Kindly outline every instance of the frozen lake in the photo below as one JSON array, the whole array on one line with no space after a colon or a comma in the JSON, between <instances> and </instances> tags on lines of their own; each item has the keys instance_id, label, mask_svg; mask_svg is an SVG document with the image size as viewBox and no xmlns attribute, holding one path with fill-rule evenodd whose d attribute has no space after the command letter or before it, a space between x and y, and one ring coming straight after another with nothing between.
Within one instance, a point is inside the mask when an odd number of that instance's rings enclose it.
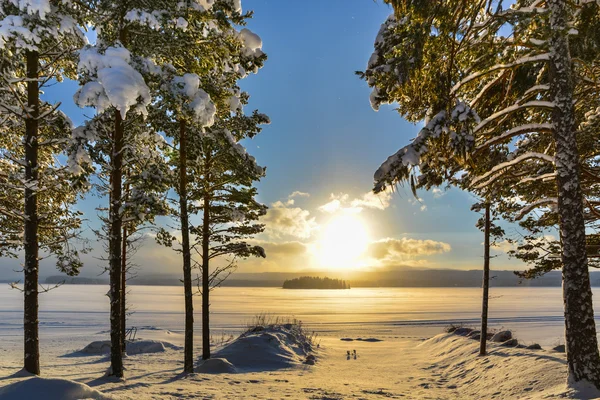
<instances>
[{"instance_id":1,"label":"frozen lake","mask_svg":"<svg viewBox=\"0 0 600 400\"><path fill-rule=\"evenodd\" d=\"M350 290L286 290L278 288L217 288L212 294L211 313L213 332L236 332L242 330L258 313L267 313L276 316L294 316L323 335L346 335L352 333L406 334L430 336L440 332L442 327L454 322L478 326L481 303L479 288L354 288ZM491 288L490 321L492 327L505 327L515 330L518 337L525 341L536 341L548 345L561 342L563 329L561 288ZM40 322L43 347L44 337L53 338L105 331L109 326L107 286L95 285L66 285L40 296ZM129 317L128 325L163 329L179 333L183 327L183 296L181 287L161 286L131 286L128 300L133 314ZM22 294L3 284L0 288L0 348L12 341L12 346L19 342L22 335ZM200 297L195 298L197 329L200 329ZM595 296L595 310L600 311L600 296Z\"/></svg>"}]
</instances>

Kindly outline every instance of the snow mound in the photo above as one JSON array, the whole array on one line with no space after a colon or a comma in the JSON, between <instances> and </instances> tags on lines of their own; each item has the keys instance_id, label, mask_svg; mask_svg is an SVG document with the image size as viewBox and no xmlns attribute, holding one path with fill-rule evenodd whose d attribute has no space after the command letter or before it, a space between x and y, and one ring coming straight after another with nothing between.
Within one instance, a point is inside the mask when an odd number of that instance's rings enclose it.
<instances>
[{"instance_id":1,"label":"snow mound","mask_svg":"<svg viewBox=\"0 0 600 400\"><path fill-rule=\"evenodd\" d=\"M229 373L236 373L237 371L234 365L227 360L222 358L212 358L201 362L195 372L212 374Z\"/></svg>"},{"instance_id":2,"label":"snow mound","mask_svg":"<svg viewBox=\"0 0 600 400\"><path fill-rule=\"evenodd\" d=\"M166 351L166 349L171 349L180 350L180 347L166 341L154 340L141 340L129 341L126 344L126 351L128 355L133 355L151 353L157 353ZM102 341L96 341L92 342L82 349L79 353L94 355L102 355L110 353L111 345L110 341L106 340Z\"/></svg>"},{"instance_id":3,"label":"snow mound","mask_svg":"<svg viewBox=\"0 0 600 400\"><path fill-rule=\"evenodd\" d=\"M281 326L255 327L215 352L214 357L225 359L234 365L238 371L270 371L279 369L295 367L303 363L312 351L312 346L300 328L295 325L286 324Z\"/></svg>"},{"instance_id":4,"label":"snow mound","mask_svg":"<svg viewBox=\"0 0 600 400\"><path fill-rule=\"evenodd\" d=\"M167 349L181 350L181 347L175 345L171 343L165 341L155 340L138 340L131 342L127 342L126 349L128 355L163 352Z\"/></svg>"},{"instance_id":5,"label":"snow mound","mask_svg":"<svg viewBox=\"0 0 600 400\"><path fill-rule=\"evenodd\" d=\"M479 357L479 343L462 336L449 333L438 335L421 343L418 347L422 350L424 359L430 360L431 364L427 369L433 374L438 374L456 387L464 398L481 398L514 399L518 398L539 399L552 397L591 398L588 390L567 387L565 378L566 362L564 355L542 350L530 350L523 348L504 348L501 343L488 343L488 355Z\"/></svg>"},{"instance_id":6,"label":"snow mound","mask_svg":"<svg viewBox=\"0 0 600 400\"><path fill-rule=\"evenodd\" d=\"M79 353L94 355L110 354L111 342L107 340L102 341L96 341L92 342L79 351Z\"/></svg>"},{"instance_id":7,"label":"snow mound","mask_svg":"<svg viewBox=\"0 0 600 400\"><path fill-rule=\"evenodd\" d=\"M5 400L40 399L49 400L75 400L84 399L107 400L114 398L93 389L86 385L78 382L62 379L52 379L36 377L32 377L6 386L0 389L0 399Z\"/></svg>"}]
</instances>

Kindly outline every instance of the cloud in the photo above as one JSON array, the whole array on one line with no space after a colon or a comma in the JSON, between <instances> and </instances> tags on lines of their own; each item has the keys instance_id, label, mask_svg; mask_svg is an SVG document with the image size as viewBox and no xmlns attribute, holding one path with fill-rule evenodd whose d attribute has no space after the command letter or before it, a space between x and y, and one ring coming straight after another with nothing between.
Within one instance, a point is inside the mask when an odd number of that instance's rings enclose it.
<instances>
[{"instance_id":1,"label":"cloud","mask_svg":"<svg viewBox=\"0 0 600 400\"><path fill-rule=\"evenodd\" d=\"M431 240L421 240L406 238L396 239L390 238L386 238L371 243L367 250L367 254L371 257L378 260L391 259L401 256L419 256L439 254L449 252L451 248L450 244Z\"/></svg>"},{"instance_id":2,"label":"cloud","mask_svg":"<svg viewBox=\"0 0 600 400\"><path fill-rule=\"evenodd\" d=\"M360 197L351 200L348 194L341 193L339 194L331 194L329 202L319 207L317 210L328 213L334 213L338 211L342 211L352 213L357 213L362 212L365 208L370 209L384 210L389 207L392 195L392 191L385 191L375 195L371 190Z\"/></svg>"},{"instance_id":3,"label":"cloud","mask_svg":"<svg viewBox=\"0 0 600 400\"><path fill-rule=\"evenodd\" d=\"M444 196L446 192L438 188L433 188L432 193L434 198L440 198Z\"/></svg>"},{"instance_id":4,"label":"cloud","mask_svg":"<svg viewBox=\"0 0 600 400\"><path fill-rule=\"evenodd\" d=\"M491 245L491 248L495 250L500 252L507 253L510 251L517 250L519 243L515 242L511 242L508 240L503 240ZM537 238L530 243L537 244L544 246L549 243L558 241L557 237L551 234L549 234ZM483 241L480 245L484 245Z\"/></svg>"},{"instance_id":5,"label":"cloud","mask_svg":"<svg viewBox=\"0 0 600 400\"><path fill-rule=\"evenodd\" d=\"M239 260L239 272L280 272L285 270L292 271L306 268L311 266L311 257L309 251L309 245L296 241L275 242L264 240L253 240L251 244L259 245L265 248L266 258L250 258L246 260Z\"/></svg>"},{"instance_id":6,"label":"cloud","mask_svg":"<svg viewBox=\"0 0 600 400\"><path fill-rule=\"evenodd\" d=\"M305 239L310 237L313 230L317 229L317 224L314 217L310 217L310 212L298 207L292 207L294 202L286 201L285 203L278 201L271 205L265 216L260 221L266 225L265 229L267 234L274 237L289 236Z\"/></svg>"},{"instance_id":7,"label":"cloud","mask_svg":"<svg viewBox=\"0 0 600 400\"><path fill-rule=\"evenodd\" d=\"M512 243L506 240L502 240L504 241L497 242L490 247L499 252L507 253L512 250L516 250L517 246L516 243Z\"/></svg>"},{"instance_id":8,"label":"cloud","mask_svg":"<svg viewBox=\"0 0 600 400\"><path fill-rule=\"evenodd\" d=\"M338 194L340 195L331 194L330 196L331 200L327 203L317 208L319 209L317 210L328 213L333 213L341 209L343 204L347 203L349 197L348 194Z\"/></svg>"},{"instance_id":9,"label":"cloud","mask_svg":"<svg viewBox=\"0 0 600 400\"><path fill-rule=\"evenodd\" d=\"M423 212L427 210L427 206L424 202L422 198L418 198L414 199L409 199L408 201L411 205L416 206L418 206L421 212Z\"/></svg>"},{"instance_id":10,"label":"cloud","mask_svg":"<svg viewBox=\"0 0 600 400\"><path fill-rule=\"evenodd\" d=\"M392 191L386 191L376 194L370 191L363 195L360 199L355 199L351 202L351 206L357 208L369 208L373 209L384 210L389 207L392 196Z\"/></svg>"},{"instance_id":11,"label":"cloud","mask_svg":"<svg viewBox=\"0 0 600 400\"><path fill-rule=\"evenodd\" d=\"M284 256L289 257L298 256L307 252L307 245L298 241L275 242L260 240L253 240L252 244L261 246L264 248L268 258L271 257Z\"/></svg>"},{"instance_id":12,"label":"cloud","mask_svg":"<svg viewBox=\"0 0 600 400\"><path fill-rule=\"evenodd\" d=\"M297 197L310 197L310 194L305 192L297 191L295 191L288 195L287 200L283 203L287 206L290 206L295 204L295 202L294 198Z\"/></svg>"},{"instance_id":13,"label":"cloud","mask_svg":"<svg viewBox=\"0 0 600 400\"><path fill-rule=\"evenodd\" d=\"M295 191L289 195L288 198L289 199L291 199L295 197L310 197L310 194L305 192L297 191Z\"/></svg>"}]
</instances>

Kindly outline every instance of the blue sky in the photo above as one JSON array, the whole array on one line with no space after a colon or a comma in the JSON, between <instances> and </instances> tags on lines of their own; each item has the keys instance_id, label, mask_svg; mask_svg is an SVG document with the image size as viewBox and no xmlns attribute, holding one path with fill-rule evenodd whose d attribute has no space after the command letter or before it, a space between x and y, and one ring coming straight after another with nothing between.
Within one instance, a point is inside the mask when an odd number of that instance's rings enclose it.
<instances>
[{"instance_id":1,"label":"blue sky","mask_svg":"<svg viewBox=\"0 0 600 400\"><path fill-rule=\"evenodd\" d=\"M243 8L256 12L247 27L262 37L264 50L269 57L263 69L240 84L252 96L247 112L256 108L270 116L272 122L253 140L246 143L248 149L267 170L267 177L258 184L261 201L272 206L266 219L267 231L257 239L271 255L265 260L252 260L241 265L240 269L245 272L305 270L331 268L323 263L323 241L329 226L362 227L367 232L364 253L337 269L351 268L370 269L410 266L417 267L475 269L481 266L482 235L474 226L478 216L469 210L474 198L457 190L420 193L421 201L416 201L409 190L403 188L377 202L369 195L374 171L390 155L416 135L418 127L403 120L391 106L385 106L377 113L369 105L370 88L353 73L364 68L373 48L373 43L380 25L392 11L382 1L360 0L314 0L308 1L244 0ZM177 254L149 242L138 254L138 262L153 272L179 272L180 266ZM46 90L46 99L63 102L61 109L79 125L84 119L84 111L73 105L72 96L77 86L73 81ZM96 218L94 209L104 201L91 195L79 207L92 221ZM497 251L501 255L492 262L497 269L523 268ZM84 275L97 275L99 263L89 255ZM352 221L345 225L338 222L349 214ZM356 244L352 235L339 240ZM336 249L342 253L346 252L343 246ZM290 197L295 191L303 194Z\"/></svg>"},{"instance_id":2,"label":"blue sky","mask_svg":"<svg viewBox=\"0 0 600 400\"><path fill-rule=\"evenodd\" d=\"M259 185L262 201L269 203L284 199L291 193L298 190L312 195L295 204L307 210L321 223L326 224L327 218L315 209L328 201L331 194L345 193L352 197L359 197L371 189L373 173L384 160L416 135L418 127L403 120L391 106L384 106L378 113L372 110L369 103L370 88L353 73L364 68L373 48L373 42L381 24L392 11L382 2L363 0L295 2L288 1L246 0L243 6L256 12L248 27L263 37L263 49L270 58L258 75L249 77L241 85L252 95L250 106L268 114L273 122L247 147L267 168L267 177ZM450 244L452 251L426 257L429 267L478 268L481 262L482 235L474 226L478 216L469 210L474 198L456 190L434 194L421 192L422 203L415 202L410 191L401 188L391 199L389 207L384 210L365 210L362 217L367 220L373 241L385 238L406 238L441 241ZM512 268L521 266L503 255L494 260L498 268ZM411 256L403 260L411 264Z\"/></svg>"}]
</instances>

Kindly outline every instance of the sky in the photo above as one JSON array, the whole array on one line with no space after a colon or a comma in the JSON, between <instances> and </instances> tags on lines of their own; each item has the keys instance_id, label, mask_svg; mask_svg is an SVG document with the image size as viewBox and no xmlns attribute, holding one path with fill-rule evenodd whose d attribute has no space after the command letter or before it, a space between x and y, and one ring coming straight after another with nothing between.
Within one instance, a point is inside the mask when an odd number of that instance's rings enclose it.
<instances>
[{"instance_id":1,"label":"sky","mask_svg":"<svg viewBox=\"0 0 600 400\"><path fill-rule=\"evenodd\" d=\"M267 258L241 262L239 270L243 272L332 270L340 272L346 269L369 270L410 267L429 268L478 269L482 266L483 234L474 227L479 215L469 210L475 199L470 194L455 190L436 189L432 192L421 191L417 200L406 187L377 197L371 193L373 174L380 164L417 134L420 126L405 122L392 106L382 106L378 112L373 111L369 102L370 88L353 73L364 69L373 49L373 43L380 25L392 11L383 1L361 0L311 0L307 1L243 0L243 8L255 12L247 27L261 36L268 60L260 71L241 82L241 87L252 96L245 112L257 109L270 116L272 122L254 139L245 143L249 151L267 170L266 177L258 184L259 200L271 207L264 220L267 229L255 241L266 248ZM177 253L157 245L149 238L136 256L136 261L147 273L179 273L181 262ZM73 104L72 95L78 86L74 81L46 89L45 99L62 102L61 109L79 125L93 111L79 109ZM96 276L100 271L102 247L99 243L85 259L84 276ZM523 265L505 255L506 245L494 249L498 257L492 261L494 269L523 269ZM96 208L106 200L91 195L78 205L92 225L97 224ZM0 268L7 270L18 268L18 261L1 260ZM42 276L56 273L51 265L43 265ZM509 235L515 229L508 226Z\"/></svg>"}]
</instances>

